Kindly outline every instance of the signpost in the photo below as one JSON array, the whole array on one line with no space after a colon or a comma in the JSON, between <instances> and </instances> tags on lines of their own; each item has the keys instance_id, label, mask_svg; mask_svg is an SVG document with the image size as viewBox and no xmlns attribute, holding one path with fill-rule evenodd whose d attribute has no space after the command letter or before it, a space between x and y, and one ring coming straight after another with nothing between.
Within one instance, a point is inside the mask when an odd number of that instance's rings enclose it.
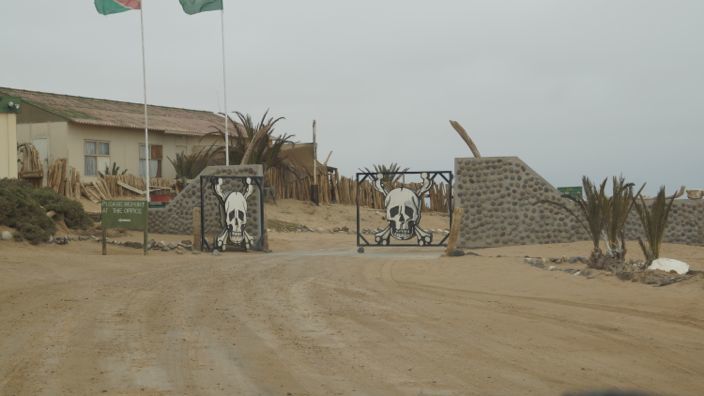
<instances>
[{"instance_id":1,"label":"signpost","mask_svg":"<svg viewBox=\"0 0 704 396\"><path fill-rule=\"evenodd\" d=\"M134 230L143 230L144 234L143 248L145 256L147 253L148 227L148 207L146 201L135 201L115 200L113 201L101 201L101 208L102 240L102 254L107 255L106 241L108 228L120 228Z\"/></svg>"},{"instance_id":2,"label":"signpost","mask_svg":"<svg viewBox=\"0 0 704 396\"><path fill-rule=\"evenodd\" d=\"M579 199L583 197L583 190L581 186L575 186L573 187L558 187L557 189L560 193L560 194L564 196L565 195L571 196L576 199Z\"/></svg>"}]
</instances>

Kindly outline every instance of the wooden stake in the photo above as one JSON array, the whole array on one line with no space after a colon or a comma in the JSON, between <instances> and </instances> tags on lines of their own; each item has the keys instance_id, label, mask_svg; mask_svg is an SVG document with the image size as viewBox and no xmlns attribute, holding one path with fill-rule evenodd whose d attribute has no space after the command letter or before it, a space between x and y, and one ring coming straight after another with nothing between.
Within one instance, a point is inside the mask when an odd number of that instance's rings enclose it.
<instances>
[{"instance_id":1,"label":"wooden stake","mask_svg":"<svg viewBox=\"0 0 704 396\"><path fill-rule=\"evenodd\" d=\"M201 249L201 244L202 240L201 231L201 211L200 207L194 207L192 213L193 240L193 244L192 250L194 251L198 250L199 252Z\"/></svg>"},{"instance_id":2,"label":"wooden stake","mask_svg":"<svg viewBox=\"0 0 704 396\"><path fill-rule=\"evenodd\" d=\"M106 238L107 240L107 231L105 227L102 227L102 255L107 255Z\"/></svg>"},{"instance_id":3,"label":"wooden stake","mask_svg":"<svg viewBox=\"0 0 704 396\"><path fill-rule=\"evenodd\" d=\"M453 211L452 220L452 224L450 229L450 233L448 239L448 243L445 252L446 255L450 255L454 251L456 250L460 232L463 213L463 209L456 207Z\"/></svg>"},{"instance_id":4,"label":"wooden stake","mask_svg":"<svg viewBox=\"0 0 704 396\"><path fill-rule=\"evenodd\" d=\"M456 121L450 120L451 125L465 142L473 154L475 158L482 158L476 146L464 128Z\"/></svg>"}]
</instances>

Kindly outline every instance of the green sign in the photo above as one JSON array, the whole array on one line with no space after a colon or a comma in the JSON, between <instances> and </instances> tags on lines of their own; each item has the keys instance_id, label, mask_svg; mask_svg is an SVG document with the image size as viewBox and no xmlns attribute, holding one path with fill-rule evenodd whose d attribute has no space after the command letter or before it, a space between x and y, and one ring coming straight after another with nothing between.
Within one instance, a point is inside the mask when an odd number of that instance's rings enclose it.
<instances>
[{"instance_id":1,"label":"green sign","mask_svg":"<svg viewBox=\"0 0 704 396\"><path fill-rule=\"evenodd\" d=\"M145 230L147 222L147 201L102 201L101 206L101 220L103 229L112 228L121 228L135 230Z\"/></svg>"},{"instance_id":2,"label":"green sign","mask_svg":"<svg viewBox=\"0 0 704 396\"><path fill-rule=\"evenodd\" d=\"M18 113L21 107L21 102L19 98L8 96L0 95L0 113Z\"/></svg>"},{"instance_id":3,"label":"green sign","mask_svg":"<svg viewBox=\"0 0 704 396\"><path fill-rule=\"evenodd\" d=\"M579 199L583 197L583 191L581 186L576 186L574 187L559 187L557 188L561 195L567 195L572 197L576 199Z\"/></svg>"}]
</instances>

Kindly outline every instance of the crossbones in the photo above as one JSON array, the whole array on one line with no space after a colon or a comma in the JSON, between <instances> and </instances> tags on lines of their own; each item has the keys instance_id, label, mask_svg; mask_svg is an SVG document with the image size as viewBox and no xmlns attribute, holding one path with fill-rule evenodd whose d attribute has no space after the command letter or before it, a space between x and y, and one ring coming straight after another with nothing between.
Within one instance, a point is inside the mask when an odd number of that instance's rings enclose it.
<instances>
[{"instance_id":1,"label":"crossbones","mask_svg":"<svg viewBox=\"0 0 704 396\"><path fill-rule=\"evenodd\" d=\"M387 191L383 183L383 174L377 174L373 182L374 187L385 196L386 218L389 224L384 230L375 233L375 240L377 244L384 245L388 245L390 236L400 240L407 240L415 236L417 240L418 245L422 246L431 244L432 240L432 233L426 231L421 228L419 224L421 219L421 198L431 187L433 183L425 172L421 174L422 183L420 188L415 192L407 188L402 187Z\"/></svg>"},{"instance_id":2,"label":"crossbones","mask_svg":"<svg viewBox=\"0 0 704 396\"><path fill-rule=\"evenodd\" d=\"M247 222L247 200L255 190L251 178L246 178L246 190L244 194L238 191L231 192L227 194L223 193L222 188L223 178L217 178L217 182L212 184L215 193L225 211L226 216L225 223L225 227L221 234L216 238L215 249L224 251L228 243L243 246L247 249L251 248L252 242L252 238L245 229Z\"/></svg>"}]
</instances>

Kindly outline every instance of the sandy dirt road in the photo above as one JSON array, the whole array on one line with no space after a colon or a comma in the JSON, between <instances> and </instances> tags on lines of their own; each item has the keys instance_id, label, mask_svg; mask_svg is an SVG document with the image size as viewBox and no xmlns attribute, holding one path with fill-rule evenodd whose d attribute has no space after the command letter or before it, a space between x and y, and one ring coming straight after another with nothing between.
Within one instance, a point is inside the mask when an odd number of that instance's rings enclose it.
<instances>
[{"instance_id":1,"label":"sandy dirt road","mask_svg":"<svg viewBox=\"0 0 704 396\"><path fill-rule=\"evenodd\" d=\"M355 254L350 235L314 234L272 234L273 254L197 255L160 252L143 257L134 249L111 247L111 255L102 257L96 243L78 242L65 246L32 247L12 242L0 243L0 395L158 394L307 395L559 395L566 391L609 388L638 389L673 395L704 395L704 283L700 280L659 288L623 282L605 275L592 279L533 268L522 262L521 255L575 255L588 251L588 244L518 247L480 250L481 257L441 258L439 250L397 250L369 249L364 255ZM704 248L670 245L666 252L704 269Z\"/></svg>"}]
</instances>

